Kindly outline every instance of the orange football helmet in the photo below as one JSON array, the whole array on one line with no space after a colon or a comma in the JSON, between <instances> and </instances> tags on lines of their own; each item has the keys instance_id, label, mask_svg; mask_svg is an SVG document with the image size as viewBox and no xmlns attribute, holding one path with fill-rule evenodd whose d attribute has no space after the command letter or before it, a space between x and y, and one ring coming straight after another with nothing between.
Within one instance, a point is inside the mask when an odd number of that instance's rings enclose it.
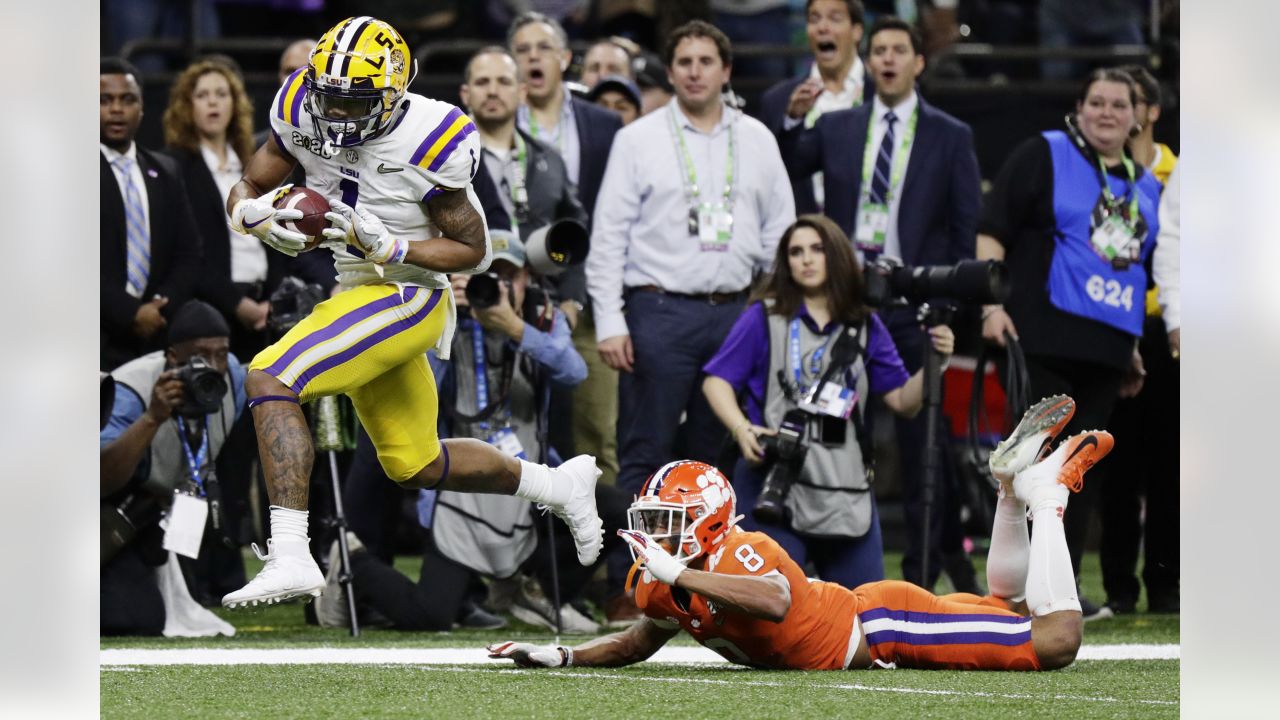
<instances>
[{"instance_id":1,"label":"orange football helmet","mask_svg":"<svg viewBox=\"0 0 1280 720\"><path fill-rule=\"evenodd\" d=\"M643 485L640 493L627 512L629 527L647 534L660 544L669 539L675 547L670 551L677 560L686 564L704 554L712 554L742 517L736 514L736 497L730 482L717 468L702 462L684 460L669 463L658 470Z\"/></svg>"}]
</instances>

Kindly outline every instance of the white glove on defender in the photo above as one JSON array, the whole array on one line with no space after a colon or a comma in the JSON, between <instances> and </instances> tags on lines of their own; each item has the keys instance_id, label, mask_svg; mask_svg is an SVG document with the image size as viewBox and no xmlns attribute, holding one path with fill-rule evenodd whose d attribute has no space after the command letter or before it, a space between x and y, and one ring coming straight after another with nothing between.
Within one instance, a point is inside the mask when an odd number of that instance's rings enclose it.
<instances>
[{"instance_id":1,"label":"white glove on defender","mask_svg":"<svg viewBox=\"0 0 1280 720\"><path fill-rule=\"evenodd\" d=\"M292 189L292 184L280 187L254 199L244 199L236 203L232 210L230 222L232 229L239 233L252 235L270 247L282 253L294 257L305 248L308 237L298 232L286 229L279 223L286 220L299 220L304 216L300 210L282 210L274 207L275 198L282 197Z\"/></svg>"},{"instance_id":2,"label":"white glove on defender","mask_svg":"<svg viewBox=\"0 0 1280 720\"><path fill-rule=\"evenodd\" d=\"M616 532L631 546L637 557L644 559L644 566L653 577L666 584L674 585L678 576L688 568L672 556L645 533L638 531L626 529L620 529Z\"/></svg>"},{"instance_id":3,"label":"white glove on defender","mask_svg":"<svg viewBox=\"0 0 1280 720\"><path fill-rule=\"evenodd\" d=\"M489 658L496 659L511 659L520 667L530 668L541 667L565 667L572 664L572 649L556 646L539 646L528 643L507 642L488 645Z\"/></svg>"},{"instance_id":4,"label":"white glove on defender","mask_svg":"<svg viewBox=\"0 0 1280 720\"><path fill-rule=\"evenodd\" d=\"M333 226L323 231L324 237L328 240L341 242L358 247L364 252L366 258L378 264L393 264L403 262L408 249L408 243L391 235L380 219L363 207L352 208L339 201L331 201L332 210L324 216Z\"/></svg>"}]
</instances>

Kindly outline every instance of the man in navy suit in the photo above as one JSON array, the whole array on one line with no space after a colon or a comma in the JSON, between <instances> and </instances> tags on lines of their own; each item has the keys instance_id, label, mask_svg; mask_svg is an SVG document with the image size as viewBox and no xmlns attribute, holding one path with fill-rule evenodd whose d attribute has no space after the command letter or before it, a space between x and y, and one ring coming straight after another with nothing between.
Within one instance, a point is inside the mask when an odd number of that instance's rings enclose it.
<instances>
[{"instance_id":1,"label":"man in navy suit","mask_svg":"<svg viewBox=\"0 0 1280 720\"><path fill-rule=\"evenodd\" d=\"M143 114L139 71L120 58L102 58L100 74L100 174L101 223L100 248L100 369L110 370L148 352L164 347L168 319L194 292L201 255L201 241L195 225L182 179L172 159L141 148L134 141Z\"/></svg>"},{"instance_id":2,"label":"man in navy suit","mask_svg":"<svg viewBox=\"0 0 1280 720\"><path fill-rule=\"evenodd\" d=\"M824 210L850 236L864 262L884 256L897 258L909 266L952 264L975 256L976 227L981 201L980 178L970 127L920 99L914 85L923 68L922 41L916 29L898 18L884 17L871 28L868 64L877 89L873 103L825 114L808 131L799 126L783 133L782 153L792 179L804 178L821 169L826 200ZM908 530L908 548L903 560L904 578L927 588L932 586L943 560L939 542L945 542L950 555L959 539L955 510L948 502L945 478L939 479L930 532L929 578L921 577L923 506L920 498L925 418L924 413L911 420L899 420L897 429L903 464L904 498ZM909 309L881 313L910 373L922 366L926 335ZM956 585L972 586L950 573Z\"/></svg>"},{"instance_id":3,"label":"man in navy suit","mask_svg":"<svg viewBox=\"0 0 1280 720\"><path fill-rule=\"evenodd\" d=\"M806 34L814 60L808 75L781 81L763 94L758 118L777 136L802 124L811 129L823 113L860 106L874 97L874 84L868 80L866 67L857 53L863 34L863 7L860 0L806 0ZM822 176L820 172L807 177L794 179L792 184L797 214L822 212L823 202Z\"/></svg>"}]
</instances>

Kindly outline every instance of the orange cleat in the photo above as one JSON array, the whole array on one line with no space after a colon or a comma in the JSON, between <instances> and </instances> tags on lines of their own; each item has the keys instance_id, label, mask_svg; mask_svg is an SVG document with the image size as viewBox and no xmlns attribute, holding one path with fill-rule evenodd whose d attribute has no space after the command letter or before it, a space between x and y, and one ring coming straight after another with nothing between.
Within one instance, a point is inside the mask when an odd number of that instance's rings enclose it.
<instances>
[{"instance_id":1,"label":"orange cleat","mask_svg":"<svg viewBox=\"0 0 1280 720\"><path fill-rule=\"evenodd\" d=\"M1069 422L1075 411L1075 401L1067 395L1054 395L1042 399L1027 410L1010 436L999 443L989 457L989 466L993 474L1005 486L1006 494L1010 489L1009 485L1016 474L1044 458L1052 441Z\"/></svg>"},{"instance_id":2,"label":"orange cleat","mask_svg":"<svg viewBox=\"0 0 1280 720\"><path fill-rule=\"evenodd\" d=\"M1083 488L1084 474L1097 462L1108 454L1114 446L1113 436L1105 431L1085 431L1066 440L1046 458L1018 474L1013 482L1016 497L1030 504L1034 503L1041 488L1059 483L1077 494Z\"/></svg>"}]
</instances>

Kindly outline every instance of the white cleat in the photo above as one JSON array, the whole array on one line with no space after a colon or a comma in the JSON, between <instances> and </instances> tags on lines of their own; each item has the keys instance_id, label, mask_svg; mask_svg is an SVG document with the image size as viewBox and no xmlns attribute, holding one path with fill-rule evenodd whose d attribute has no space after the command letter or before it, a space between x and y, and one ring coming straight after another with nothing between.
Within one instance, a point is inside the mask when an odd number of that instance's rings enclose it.
<instances>
[{"instance_id":1,"label":"white cleat","mask_svg":"<svg viewBox=\"0 0 1280 720\"><path fill-rule=\"evenodd\" d=\"M1055 395L1044 398L1029 408L1008 438L1000 442L990 456L989 467L994 477L1000 481L1005 495L1011 495L1013 478L1021 471L1044 458L1051 442L1065 427L1075 412L1075 402L1067 395Z\"/></svg>"},{"instance_id":2,"label":"white cleat","mask_svg":"<svg viewBox=\"0 0 1280 720\"><path fill-rule=\"evenodd\" d=\"M603 523L598 514L595 493L596 482L602 473L596 465L594 456L580 454L549 471L564 478L556 481L572 483L572 492L568 501L562 505L546 504L549 510L568 524L574 539L580 565L588 566L594 563L599 556L603 543Z\"/></svg>"},{"instance_id":3,"label":"white cleat","mask_svg":"<svg viewBox=\"0 0 1280 720\"><path fill-rule=\"evenodd\" d=\"M319 597L325 586L325 578L315 561L307 551L304 542L300 552L281 553L274 540L268 539L268 553L263 555L256 543L251 546L259 559L265 561L264 567L243 589L224 595L222 605L228 608L241 608L262 603L269 605L301 597Z\"/></svg>"}]
</instances>

